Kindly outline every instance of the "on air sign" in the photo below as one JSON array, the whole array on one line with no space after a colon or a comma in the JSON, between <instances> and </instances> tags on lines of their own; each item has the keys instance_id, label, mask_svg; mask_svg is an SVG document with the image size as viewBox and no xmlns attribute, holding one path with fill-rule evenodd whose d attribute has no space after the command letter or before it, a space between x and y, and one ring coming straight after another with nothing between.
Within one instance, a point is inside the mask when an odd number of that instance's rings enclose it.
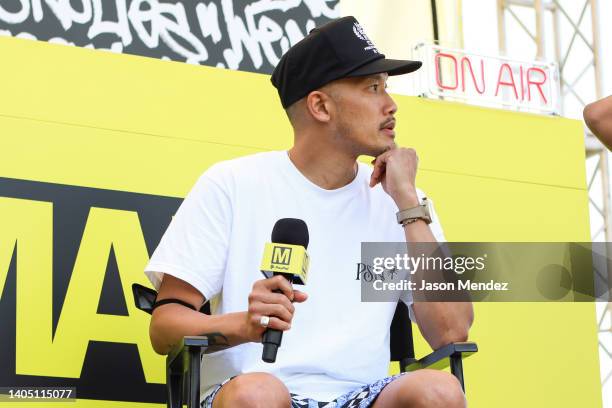
<instances>
[{"instance_id":1,"label":"on air sign","mask_svg":"<svg viewBox=\"0 0 612 408\"><path fill-rule=\"evenodd\" d=\"M416 59L423 62L423 68L417 72L417 91L424 97L448 99L487 106L546 114L558 114L559 88L559 77L557 64L538 61L519 61L501 57L479 55L458 50L427 44L418 44L414 50Z\"/></svg>"}]
</instances>

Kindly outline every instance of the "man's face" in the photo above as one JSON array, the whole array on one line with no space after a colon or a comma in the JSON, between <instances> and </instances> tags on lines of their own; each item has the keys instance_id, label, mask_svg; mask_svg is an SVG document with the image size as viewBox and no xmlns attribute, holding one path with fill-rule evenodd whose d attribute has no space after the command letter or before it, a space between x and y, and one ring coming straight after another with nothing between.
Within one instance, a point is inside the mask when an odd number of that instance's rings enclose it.
<instances>
[{"instance_id":1,"label":"man's face","mask_svg":"<svg viewBox=\"0 0 612 408\"><path fill-rule=\"evenodd\" d=\"M397 106L386 90L386 81L389 76L385 73L363 77L347 78L332 82L332 98L334 102L335 110L332 116L332 124L341 143L346 143L353 153L357 155L363 154L376 157L385 151L395 147L395 134L394 130L395 122L394 115L397 110Z\"/></svg>"}]
</instances>

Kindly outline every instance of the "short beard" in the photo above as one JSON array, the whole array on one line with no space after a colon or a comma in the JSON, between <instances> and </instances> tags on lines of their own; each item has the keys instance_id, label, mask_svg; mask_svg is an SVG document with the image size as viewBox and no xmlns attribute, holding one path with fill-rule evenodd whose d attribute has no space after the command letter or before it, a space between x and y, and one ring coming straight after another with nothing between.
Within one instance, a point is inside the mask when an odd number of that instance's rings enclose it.
<instances>
[{"instance_id":1,"label":"short beard","mask_svg":"<svg viewBox=\"0 0 612 408\"><path fill-rule=\"evenodd\" d=\"M340 143L344 144L356 158L362 155L377 157L381 154L395 147L395 142L393 142L393 146L385 146L381 147L361 144L353 140L350 136L354 133L350 121L351 113L344 110L339 96L332 93L332 97L337 104L338 121L335 128L335 140ZM350 120L346 122L345 118Z\"/></svg>"},{"instance_id":2,"label":"short beard","mask_svg":"<svg viewBox=\"0 0 612 408\"><path fill-rule=\"evenodd\" d=\"M377 157L383 153L394 148L396 143L394 141L393 145L381 146L364 145L352 140L351 136L353 133L351 126L343 122L337 123L335 134L335 139L346 146L356 157L363 155L374 157Z\"/></svg>"}]
</instances>

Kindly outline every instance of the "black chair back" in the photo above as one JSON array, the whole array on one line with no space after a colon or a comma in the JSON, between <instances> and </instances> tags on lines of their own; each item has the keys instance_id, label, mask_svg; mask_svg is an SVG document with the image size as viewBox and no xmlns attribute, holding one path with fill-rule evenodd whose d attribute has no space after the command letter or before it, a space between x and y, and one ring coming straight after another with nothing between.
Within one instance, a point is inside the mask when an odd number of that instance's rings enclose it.
<instances>
[{"instance_id":1,"label":"black chair back","mask_svg":"<svg viewBox=\"0 0 612 408\"><path fill-rule=\"evenodd\" d=\"M399 361L401 370L406 362L415 358L414 351L414 347L412 331L412 325L406 304L399 300L395 312L391 325L390 344L391 361Z\"/></svg>"},{"instance_id":2,"label":"black chair back","mask_svg":"<svg viewBox=\"0 0 612 408\"><path fill-rule=\"evenodd\" d=\"M157 292L154 290L139 284L135 283L131 285L134 298L135 305L138 309L150 314L152 313L152 308L156 300Z\"/></svg>"}]
</instances>

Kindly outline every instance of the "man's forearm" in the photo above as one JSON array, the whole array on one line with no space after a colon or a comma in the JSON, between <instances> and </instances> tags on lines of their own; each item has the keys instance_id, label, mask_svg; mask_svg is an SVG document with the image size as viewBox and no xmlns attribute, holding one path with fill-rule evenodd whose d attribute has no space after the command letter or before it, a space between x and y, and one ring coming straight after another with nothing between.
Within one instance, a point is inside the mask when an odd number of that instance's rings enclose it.
<instances>
[{"instance_id":1,"label":"man's forearm","mask_svg":"<svg viewBox=\"0 0 612 408\"><path fill-rule=\"evenodd\" d=\"M469 330L473 321L473 307L471 302L414 302L413 308L420 331L433 349L437 349L449 343L467 340ZM428 224L421 219L404 226L406 242L437 242ZM400 204L405 208L410 208L418 205L418 198L407 199Z\"/></svg>"},{"instance_id":2,"label":"man's forearm","mask_svg":"<svg viewBox=\"0 0 612 408\"><path fill-rule=\"evenodd\" d=\"M469 330L472 324L473 318L473 307L471 302L413 302L413 310L422 334L430 346L435 350L450 343L467 341Z\"/></svg>"},{"instance_id":3,"label":"man's forearm","mask_svg":"<svg viewBox=\"0 0 612 408\"><path fill-rule=\"evenodd\" d=\"M246 332L244 327L246 319L246 312L232 313L221 315L207 315L176 304L167 304L155 309L150 326L150 337L154 350L159 354L168 354L172 347L180 342L184 336L197 335L208 333L220 333L227 337L230 345L234 346L248 341L245 336Z\"/></svg>"}]
</instances>

